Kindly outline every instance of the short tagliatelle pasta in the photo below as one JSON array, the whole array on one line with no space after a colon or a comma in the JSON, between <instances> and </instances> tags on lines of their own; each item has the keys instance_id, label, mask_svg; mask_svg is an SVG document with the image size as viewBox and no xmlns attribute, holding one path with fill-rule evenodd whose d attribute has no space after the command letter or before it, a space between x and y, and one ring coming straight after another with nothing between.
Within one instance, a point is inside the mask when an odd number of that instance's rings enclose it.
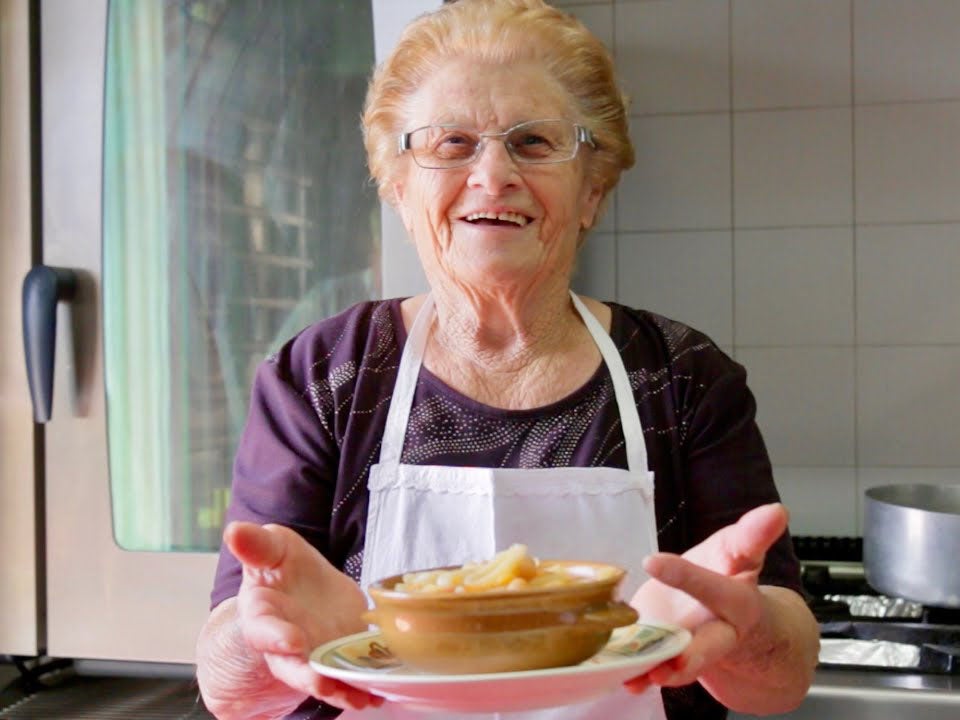
<instances>
[{"instance_id":1,"label":"short tagliatelle pasta","mask_svg":"<svg viewBox=\"0 0 960 720\"><path fill-rule=\"evenodd\" d=\"M514 544L486 562L468 563L459 568L428 570L403 574L401 582L394 586L394 590L413 593L476 593L494 591L553 587L574 584L588 579L549 562L542 563L529 554L527 546L520 544Z\"/></svg>"}]
</instances>

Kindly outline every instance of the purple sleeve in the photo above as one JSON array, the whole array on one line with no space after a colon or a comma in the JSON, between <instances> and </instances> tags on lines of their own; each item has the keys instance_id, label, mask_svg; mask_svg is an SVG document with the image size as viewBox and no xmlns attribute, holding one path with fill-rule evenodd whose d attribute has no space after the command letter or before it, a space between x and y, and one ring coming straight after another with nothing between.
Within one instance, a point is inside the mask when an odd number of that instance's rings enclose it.
<instances>
[{"instance_id":1,"label":"purple sleeve","mask_svg":"<svg viewBox=\"0 0 960 720\"><path fill-rule=\"evenodd\" d=\"M688 418L688 476L690 484L686 495L690 504L687 516L692 518L690 539L695 545L720 528L733 523L743 514L752 508L779 500L767 451L759 429L755 421L756 402L746 383L746 372L742 366L723 356L723 369L707 387ZM760 578L761 583L787 587L802 594L799 563L793 549L789 533L785 533L768 552Z\"/></svg>"},{"instance_id":2,"label":"purple sleeve","mask_svg":"<svg viewBox=\"0 0 960 720\"><path fill-rule=\"evenodd\" d=\"M231 495L225 522L244 520L259 523L278 523L294 529L322 552L328 547L330 514L337 470L337 445L320 421L310 403L282 376L281 367L275 359L262 363L255 377L248 416L235 458ZM211 597L211 607L236 594L241 582L241 567L231 553L222 545Z\"/></svg>"}]
</instances>

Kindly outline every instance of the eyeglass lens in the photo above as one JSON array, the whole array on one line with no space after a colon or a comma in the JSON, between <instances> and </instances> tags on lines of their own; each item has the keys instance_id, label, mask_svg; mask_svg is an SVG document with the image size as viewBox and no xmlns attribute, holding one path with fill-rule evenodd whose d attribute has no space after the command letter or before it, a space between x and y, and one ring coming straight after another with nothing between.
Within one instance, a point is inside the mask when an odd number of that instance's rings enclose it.
<instances>
[{"instance_id":1,"label":"eyeglass lens","mask_svg":"<svg viewBox=\"0 0 960 720\"><path fill-rule=\"evenodd\" d=\"M516 161L526 163L554 163L571 159L576 153L578 145L577 128L573 123L562 120L540 120L520 124L502 133L482 134L468 129L443 126L428 126L412 132L410 136L410 144L417 162L426 167L452 167L470 163L478 156L487 140L496 138L503 141L511 155Z\"/></svg>"}]
</instances>

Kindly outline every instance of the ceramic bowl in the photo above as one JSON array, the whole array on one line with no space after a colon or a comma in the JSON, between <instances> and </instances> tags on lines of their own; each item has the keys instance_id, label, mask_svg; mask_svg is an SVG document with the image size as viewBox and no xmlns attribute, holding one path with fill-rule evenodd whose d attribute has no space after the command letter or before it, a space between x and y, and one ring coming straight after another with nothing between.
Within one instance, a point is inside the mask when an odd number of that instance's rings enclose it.
<instances>
[{"instance_id":1,"label":"ceramic bowl","mask_svg":"<svg viewBox=\"0 0 960 720\"><path fill-rule=\"evenodd\" d=\"M574 583L552 587L489 591L478 593L421 593L398 591L393 588L403 580L400 574L372 584L368 589L375 606L364 618L378 626L391 652L408 665L428 672L448 674L465 674L522 671L578 664L598 652L607 642L614 628L636 622L638 615L632 607L614 598L615 591L625 573L621 568L601 563L566 561L549 561L549 565L562 570L577 579Z\"/></svg>"}]
</instances>

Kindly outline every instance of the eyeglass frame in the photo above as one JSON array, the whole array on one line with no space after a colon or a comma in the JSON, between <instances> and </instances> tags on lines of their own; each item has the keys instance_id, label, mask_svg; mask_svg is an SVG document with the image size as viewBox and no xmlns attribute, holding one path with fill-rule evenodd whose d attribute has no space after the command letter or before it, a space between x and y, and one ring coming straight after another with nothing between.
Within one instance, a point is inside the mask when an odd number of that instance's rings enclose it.
<instances>
[{"instance_id":1,"label":"eyeglass frame","mask_svg":"<svg viewBox=\"0 0 960 720\"><path fill-rule=\"evenodd\" d=\"M414 133L431 128L460 129L476 134L479 138L476 149L473 155L464 161L453 165L437 166L424 166L417 160L416 153L412 153L416 164L425 169L447 170L465 167L476 161L482 154L488 139L502 139L509 155L516 163L526 165L540 165L557 164L571 161L577 157L581 144L586 144L595 150L598 146L592 131L582 125L575 123L564 118L541 118L520 122L499 133L488 133L473 131L459 124L432 124L421 126L410 131L400 134L398 138L398 156L407 151L414 151L409 140ZM520 126L543 121L554 122L570 122L576 133L574 152L570 157L558 160L528 160L514 154L510 144L506 142L506 137Z\"/></svg>"}]
</instances>

